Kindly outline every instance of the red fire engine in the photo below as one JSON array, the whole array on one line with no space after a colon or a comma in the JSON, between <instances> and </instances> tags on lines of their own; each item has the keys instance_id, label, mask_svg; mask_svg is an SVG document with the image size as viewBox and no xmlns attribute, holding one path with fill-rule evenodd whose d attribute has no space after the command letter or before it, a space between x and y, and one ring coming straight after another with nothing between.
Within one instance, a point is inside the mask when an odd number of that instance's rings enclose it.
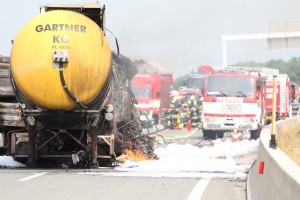
<instances>
[{"instance_id":1,"label":"red fire engine","mask_svg":"<svg viewBox=\"0 0 300 200\"><path fill-rule=\"evenodd\" d=\"M289 79L287 74L277 74L276 81L277 79L276 94L276 120L287 119L290 115L290 103L296 98L295 95L297 95L295 89L295 84L292 84ZM271 123L272 119L272 115L273 91L273 78L272 76L268 76L266 82L266 105L267 115L266 117L267 123Z\"/></svg>"},{"instance_id":2,"label":"red fire engine","mask_svg":"<svg viewBox=\"0 0 300 200\"><path fill-rule=\"evenodd\" d=\"M185 84L186 88L190 89L191 90L202 90L203 92L204 86L204 81L206 76L210 74L214 73L214 68L210 66L205 65L201 65L197 67L192 69L190 73L188 75L188 79L187 79Z\"/></svg>"},{"instance_id":3,"label":"red fire engine","mask_svg":"<svg viewBox=\"0 0 300 200\"><path fill-rule=\"evenodd\" d=\"M138 72L132 80L132 89L136 99L138 103L137 106L139 110L146 112L149 117L156 120L156 123L158 123L158 117L169 110L170 100L171 102L170 93L173 82L172 72L167 68L157 62L144 60L137 60L132 63L137 68Z\"/></svg>"},{"instance_id":4,"label":"red fire engine","mask_svg":"<svg viewBox=\"0 0 300 200\"><path fill-rule=\"evenodd\" d=\"M259 137L261 128L265 123L265 97L264 99L265 86L263 78L258 72L243 68L228 68L213 74L208 75L206 79L203 97L203 108L201 117L202 121L202 126L204 137L209 137L213 138L217 137L223 137L225 131L250 131L251 135L251 138L255 139Z\"/></svg>"}]
</instances>

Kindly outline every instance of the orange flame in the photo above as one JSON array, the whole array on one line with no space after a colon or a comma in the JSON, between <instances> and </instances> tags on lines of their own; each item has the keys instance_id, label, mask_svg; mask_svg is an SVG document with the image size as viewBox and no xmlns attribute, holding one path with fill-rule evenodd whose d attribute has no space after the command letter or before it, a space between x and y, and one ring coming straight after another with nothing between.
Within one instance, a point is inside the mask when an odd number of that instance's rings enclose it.
<instances>
[{"instance_id":1,"label":"orange flame","mask_svg":"<svg viewBox=\"0 0 300 200\"><path fill-rule=\"evenodd\" d=\"M153 159L149 157L142 152L138 150L137 151L133 151L129 149L126 149L124 152L125 155L129 156L130 160L135 161L142 161L147 160L151 160Z\"/></svg>"},{"instance_id":2,"label":"orange flame","mask_svg":"<svg viewBox=\"0 0 300 200\"><path fill-rule=\"evenodd\" d=\"M152 160L156 160L159 158L155 157L152 157L145 154L140 150L133 148L134 144L132 142L128 142L128 148L123 151L123 155L127 155L128 156L130 160L135 161L139 161Z\"/></svg>"}]
</instances>

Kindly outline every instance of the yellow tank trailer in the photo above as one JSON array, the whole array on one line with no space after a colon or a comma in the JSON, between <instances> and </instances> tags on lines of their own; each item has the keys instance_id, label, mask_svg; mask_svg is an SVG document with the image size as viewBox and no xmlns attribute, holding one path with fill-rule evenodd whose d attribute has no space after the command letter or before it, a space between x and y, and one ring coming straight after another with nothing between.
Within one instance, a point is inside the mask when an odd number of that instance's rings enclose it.
<instances>
[{"instance_id":1,"label":"yellow tank trailer","mask_svg":"<svg viewBox=\"0 0 300 200\"><path fill-rule=\"evenodd\" d=\"M43 13L34 18L25 25L19 33L14 41L11 53L11 69L14 80L17 86L24 95L34 104L42 108L53 110L69 110L74 108L78 105L68 95L62 86L59 70L59 64L54 61L56 54L59 57L66 57L67 62L63 63L64 77L66 84L71 92L82 104L87 105L96 98L103 89L108 79L111 68L111 52L107 41L103 32L96 23L84 15L70 11L62 11L59 10Z\"/></svg>"},{"instance_id":2,"label":"yellow tank trailer","mask_svg":"<svg viewBox=\"0 0 300 200\"><path fill-rule=\"evenodd\" d=\"M4 140L8 143L2 145L15 160L26 163L30 166L41 165L45 163L64 163L69 166L95 166L110 163L126 149L138 150L149 156L153 156L155 138L142 134L138 118L138 112L133 103L134 97L130 85L132 77L136 74L136 69L132 64L131 60L117 53L111 52L105 33L104 21L105 7L97 3L79 5L48 4L40 8L42 13L31 20L22 28L15 38L11 52L11 67L13 88L16 97L23 122L20 127L12 126L5 126L1 121L2 130L8 138Z\"/></svg>"}]
</instances>

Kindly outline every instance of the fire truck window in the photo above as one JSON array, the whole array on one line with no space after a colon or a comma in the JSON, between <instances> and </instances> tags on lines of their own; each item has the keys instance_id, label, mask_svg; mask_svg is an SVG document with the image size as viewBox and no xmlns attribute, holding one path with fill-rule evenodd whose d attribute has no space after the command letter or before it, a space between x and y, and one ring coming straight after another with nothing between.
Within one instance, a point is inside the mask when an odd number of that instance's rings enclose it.
<instances>
[{"instance_id":1,"label":"fire truck window","mask_svg":"<svg viewBox=\"0 0 300 200\"><path fill-rule=\"evenodd\" d=\"M199 89L204 88L204 86L203 79L195 78L189 78L186 83L186 85L188 88Z\"/></svg>"},{"instance_id":2,"label":"fire truck window","mask_svg":"<svg viewBox=\"0 0 300 200\"><path fill-rule=\"evenodd\" d=\"M208 89L207 91L208 95L211 94L226 94L226 96L253 96L254 94L254 82L253 78L235 77L237 76L231 77L233 76L227 76L225 77L210 77L208 80Z\"/></svg>"},{"instance_id":3,"label":"fire truck window","mask_svg":"<svg viewBox=\"0 0 300 200\"><path fill-rule=\"evenodd\" d=\"M134 87L136 86L132 87L133 92L136 98L150 98L151 96L151 88L139 87Z\"/></svg>"}]
</instances>

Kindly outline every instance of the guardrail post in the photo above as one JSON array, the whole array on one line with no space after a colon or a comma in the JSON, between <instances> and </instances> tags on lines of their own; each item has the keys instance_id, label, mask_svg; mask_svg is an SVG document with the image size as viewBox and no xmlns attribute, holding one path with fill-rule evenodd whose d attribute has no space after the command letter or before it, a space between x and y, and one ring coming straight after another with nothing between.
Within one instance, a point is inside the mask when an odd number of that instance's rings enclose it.
<instances>
[{"instance_id":1,"label":"guardrail post","mask_svg":"<svg viewBox=\"0 0 300 200\"><path fill-rule=\"evenodd\" d=\"M273 95L272 112L272 123L271 138L269 143L269 147L275 149L277 148L276 136L275 129L276 113L276 101L277 93L276 95L277 85L277 76L273 76Z\"/></svg>"}]
</instances>

